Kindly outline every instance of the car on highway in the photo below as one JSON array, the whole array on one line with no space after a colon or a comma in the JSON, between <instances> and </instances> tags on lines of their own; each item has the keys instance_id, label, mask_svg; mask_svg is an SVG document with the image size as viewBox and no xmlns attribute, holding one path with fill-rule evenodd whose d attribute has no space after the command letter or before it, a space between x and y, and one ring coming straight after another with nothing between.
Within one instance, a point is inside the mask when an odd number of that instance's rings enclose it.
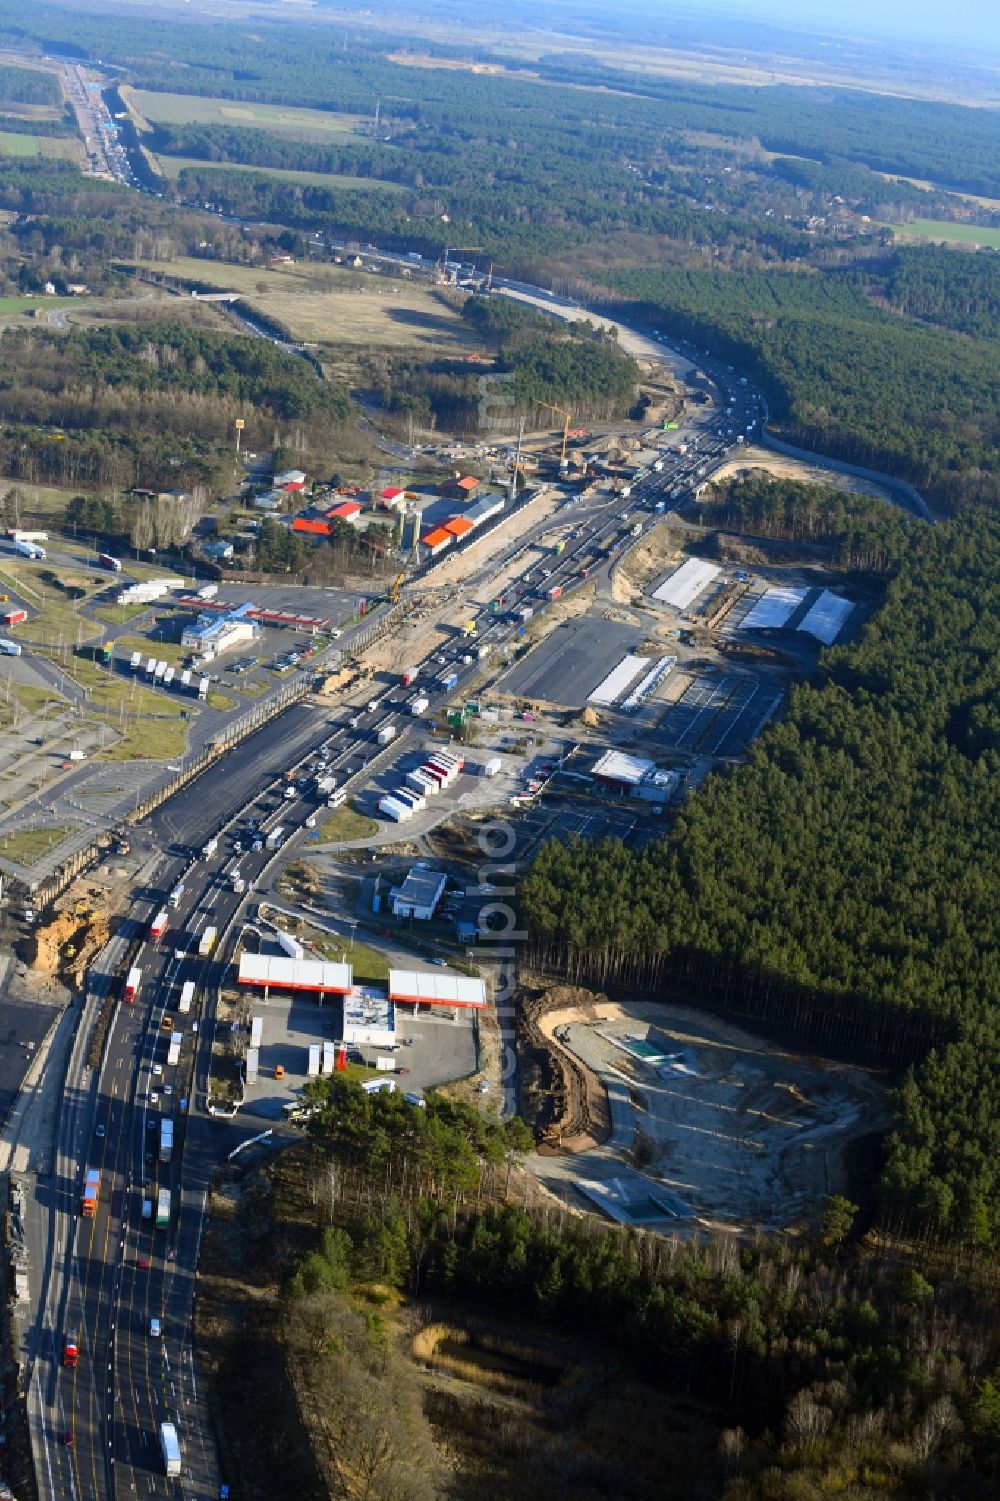
<instances>
[{"instance_id":1,"label":"car on highway","mask_svg":"<svg viewBox=\"0 0 1000 1501\"><path fill-rule=\"evenodd\" d=\"M147 1122L147 1130L151 1131L155 1130L157 1125L156 1120L151 1118Z\"/></svg>"},{"instance_id":2,"label":"car on highway","mask_svg":"<svg viewBox=\"0 0 1000 1501\"><path fill-rule=\"evenodd\" d=\"M150 1338L157 1339L161 1338L161 1322L159 1318L151 1317L149 1323L149 1328L148 1332Z\"/></svg>"},{"instance_id":3,"label":"car on highway","mask_svg":"<svg viewBox=\"0 0 1000 1501\"><path fill-rule=\"evenodd\" d=\"M101 1122L96 1125L96 1134L98 1138L104 1138L106 1135L106 1128L105 1123Z\"/></svg>"}]
</instances>

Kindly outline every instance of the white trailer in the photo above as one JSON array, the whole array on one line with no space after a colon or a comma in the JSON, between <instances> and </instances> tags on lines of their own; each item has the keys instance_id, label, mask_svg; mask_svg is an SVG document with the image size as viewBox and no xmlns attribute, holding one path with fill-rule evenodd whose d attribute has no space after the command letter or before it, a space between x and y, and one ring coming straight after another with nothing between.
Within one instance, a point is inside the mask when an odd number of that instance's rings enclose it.
<instances>
[{"instance_id":1,"label":"white trailer","mask_svg":"<svg viewBox=\"0 0 1000 1501\"><path fill-rule=\"evenodd\" d=\"M408 806L387 795L381 798L378 804L379 811L394 821L400 823L407 821L412 816L413 810Z\"/></svg>"},{"instance_id":2,"label":"white trailer","mask_svg":"<svg viewBox=\"0 0 1000 1501\"><path fill-rule=\"evenodd\" d=\"M305 951L302 944L290 934L277 929L276 939L279 946L285 954L294 959L303 959Z\"/></svg>"},{"instance_id":3,"label":"white trailer","mask_svg":"<svg viewBox=\"0 0 1000 1501\"><path fill-rule=\"evenodd\" d=\"M262 1042L262 1037L263 1017L254 1015L251 1019L251 1033L250 1042L252 1047L259 1048Z\"/></svg>"},{"instance_id":4,"label":"white trailer","mask_svg":"<svg viewBox=\"0 0 1000 1501\"><path fill-rule=\"evenodd\" d=\"M278 826L268 834L266 842L266 849L270 851L276 850L281 846L284 835L284 830L283 826Z\"/></svg>"},{"instance_id":5,"label":"white trailer","mask_svg":"<svg viewBox=\"0 0 1000 1501\"><path fill-rule=\"evenodd\" d=\"M168 1047L167 1064L170 1066L176 1066L180 1060L180 1054L183 1034L175 1031L171 1035Z\"/></svg>"},{"instance_id":6,"label":"white trailer","mask_svg":"<svg viewBox=\"0 0 1000 1501\"><path fill-rule=\"evenodd\" d=\"M410 703L410 713L414 716L418 716L424 712L429 706L429 699L425 696L419 696Z\"/></svg>"},{"instance_id":7,"label":"white trailer","mask_svg":"<svg viewBox=\"0 0 1000 1501\"><path fill-rule=\"evenodd\" d=\"M131 670L134 674L139 671L141 667L142 655L140 651L135 651L131 654L130 665Z\"/></svg>"},{"instance_id":8,"label":"white trailer","mask_svg":"<svg viewBox=\"0 0 1000 1501\"><path fill-rule=\"evenodd\" d=\"M320 1074L321 1047L319 1043L309 1045L308 1054L307 1073L307 1077L316 1077Z\"/></svg>"},{"instance_id":9,"label":"white trailer","mask_svg":"<svg viewBox=\"0 0 1000 1501\"><path fill-rule=\"evenodd\" d=\"M160 1445L165 1468L165 1472L168 1477L179 1477L181 1473L181 1452L176 1430L174 1424L163 1421L160 1425Z\"/></svg>"},{"instance_id":10,"label":"white trailer","mask_svg":"<svg viewBox=\"0 0 1000 1501\"><path fill-rule=\"evenodd\" d=\"M252 1083L257 1082L259 1069L259 1049L252 1047L248 1050L246 1064L246 1083Z\"/></svg>"},{"instance_id":11,"label":"white trailer","mask_svg":"<svg viewBox=\"0 0 1000 1501\"><path fill-rule=\"evenodd\" d=\"M390 724L383 727L378 733L377 742L380 747L388 745L395 737L397 733L397 729L394 724Z\"/></svg>"},{"instance_id":12,"label":"white trailer","mask_svg":"<svg viewBox=\"0 0 1000 1501\"><path fill-rule=\"evenodd\" d=\"M336 1045L333 1040L325 1039L322 1045L323 1050L322 1057L322 1066L321 1070L324 1075L331 1075L335 1070L335 1063Z\"/></svg>"},{"instance_id":13,"label":"white trailer","mask_svg":"<svg viewBox=\"0 0 1000 1501\"><path fill-rule=\"evenodd\" d=\"M191 1010L195 992L195 982L188 980L182 986L177 1009L180 1014L188 1014Z\"/></svg>"},{"instance_id":14,"label":"white trailer","mask_svg":"<svg viewBox=\"0 0 1000 1501\"><path fill-rule=\"evenodd\" d=\"M422 796L435 795L440 791L440 783L418 769L406 774L406 782L409 787Z\"/></svg>"}]
</instances>

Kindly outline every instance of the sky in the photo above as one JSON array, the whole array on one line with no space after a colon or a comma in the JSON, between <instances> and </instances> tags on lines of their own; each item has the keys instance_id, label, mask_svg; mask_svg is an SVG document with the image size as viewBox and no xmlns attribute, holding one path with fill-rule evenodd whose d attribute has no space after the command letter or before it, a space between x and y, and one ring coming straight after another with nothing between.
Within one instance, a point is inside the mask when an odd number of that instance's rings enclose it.
<instances>
[{"instance_id":1,"label":"sky","mask_svg":"<svg viewBox=\"0 0 1000 1501\"><path fill-rule=\"evenodd\" d=\"M982 51L1000 56L1000 3L996 0L740 0L738 11L748 16L755 14L793 22L798 30L829 26L841 31L876 32L921 42L931 38L963 45L974 44Z\"/></svg>"}]
</instances>

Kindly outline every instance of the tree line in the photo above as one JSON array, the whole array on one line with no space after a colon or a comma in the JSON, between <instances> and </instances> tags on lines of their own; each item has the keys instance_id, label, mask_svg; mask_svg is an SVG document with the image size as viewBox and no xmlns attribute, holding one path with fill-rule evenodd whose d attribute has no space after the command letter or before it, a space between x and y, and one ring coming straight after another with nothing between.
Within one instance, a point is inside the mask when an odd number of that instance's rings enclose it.
<instances>
[{"instance_id":1,"label":"tree line","mask_svg":"<svg viewBox=\"0 0 1000 1501\"><path fill-rule=\"evenodd\" d=\"M633 853L615 842L547 844L521 882L520 895L536 962L582 983L683 987L764 1022L801 1041L913 1069L901 1091L883 1179L885 1221L915 1234L996 1249L1000 1232L1000 1163L992 1098L1000 1062L1000 1007L996 983L1000 904L1000 697L997 680L1000 638L1000 516L978 509L937 528L915 528L883 604L854 645L827 651L814 680L793 690L786 718L767 731L742 768L714 778L684 801L670 840Z\"/></svg>"},{"instance_id":2,"label":"tree line","mask_svg":"<svg viewBox=\"0 0 1000 1501\"><path fill-rule=\"evenodd\" d=\"M300 448L322 459L339 429L351 419L351 402L342 387L318 379L307 362L285 353L266 341L183 325L152 322L56 333L29 327L7 331L0 339L0 413L5 424L0 446L10 476L28 481L67 484L82 490L138 484L164 489L214 483L220 476L220 446L228 450L237 417L252 418L276 434L293 433Z\"/></svg>"},{"instance_id":3,"label":"tree line","mask_svg":"<svg viewBox=\"0 0 1000 1501\"><path fill-rule=\"evenodd\" d=\"M947 329L917 324L875 305L865 273L853 271L814 274L665 271L619 273L606 278L627 300L626 313L686 338L751 371L767 392L773 413L796 443L907 477L946 507L1000 499L1000 455L994 413L1000 406L1000 363L996 338L957 337Z\"/></svg>"},{"instance_id":4,"label":"tree line","mask_svg":"<svg viewBox=\"0 0 1000 1501\"><path fill-rule=\"evenodd\" d=\"M712 482L698 495L703 524L770 538L781 538L829 545L829 561L835 566L849 570L883 574L896 569L909 542L910 530L899 509L884 501L829 486L773 478L764 471L752 470L726 480Z\"/></svg>"}]
</instances>

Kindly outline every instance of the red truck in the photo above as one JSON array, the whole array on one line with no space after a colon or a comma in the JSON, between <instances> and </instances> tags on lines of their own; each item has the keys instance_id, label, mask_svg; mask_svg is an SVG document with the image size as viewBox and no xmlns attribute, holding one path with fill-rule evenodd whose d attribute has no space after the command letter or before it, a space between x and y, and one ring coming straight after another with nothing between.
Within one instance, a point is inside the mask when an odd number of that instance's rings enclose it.
<instances>
[{"instance_id":1,"label":"red truck","mask_svg":"<svg viewBox=\"0 0 1000 1501\"><path fill-rule=\"evenodd\" d=\"M115 572L120 572L122 567L121 561L109 554L103 553L98 554L98 562L100 566Z\"/></svg>"},{"instance_id":2,"label":"red truck","mask_svg":"<svg viewBox=\"0 0 1000 1501\"><path fill-rule=\"evenodd\" d=\"M23 608L13 608L0 613L0 622L9 627L21 624L27 621L28 617L28 611Z\"/></svg>"},{"instance_id":3,"label":"red truck","mask_svg":"<svg viewBox=\"0 0 1000 1501\"><path fill-rule=\"evenodd\" d=\"M163 909L153 918L150 929L150 940L155 942L162 938L167 928L169 919L167 910Z\"/></svg>"},{"instance_id":4,"label":"red truck","mask_svg":"<svg viewBox=\"0 0 1000 1501\"><path fill-rule=\"evenodd\" d=\"M97 1169L89 1169L86 1174L81 1203L81 1212L84 1217L91 1218L95 1217L99 1199L100 1175Z\"/></svg>"},{"instance_id":5,"label":"red truck","mask_svg":"<svg viewBox=\"0 0 1000 1501\"><path fill-rule=\"evenodd\" d=\"M123 999L126 1004L134 1004L141 983L142 977L141 968L133 966L130 970L125 982L123 993Z\"/></svg>"},{"instance_id":6,"label":"red truck","mask_svg":"<svg viewBox=\"0 0 1000 1501\"><path fill-rule=\"evenodd\" d=\"M79 1350L78 1337L75 1331L70 1331L65 1337L62 1363L64 1367L71 1369L77 1367L79 1356Z\"/></svg>"}]
</instances>

